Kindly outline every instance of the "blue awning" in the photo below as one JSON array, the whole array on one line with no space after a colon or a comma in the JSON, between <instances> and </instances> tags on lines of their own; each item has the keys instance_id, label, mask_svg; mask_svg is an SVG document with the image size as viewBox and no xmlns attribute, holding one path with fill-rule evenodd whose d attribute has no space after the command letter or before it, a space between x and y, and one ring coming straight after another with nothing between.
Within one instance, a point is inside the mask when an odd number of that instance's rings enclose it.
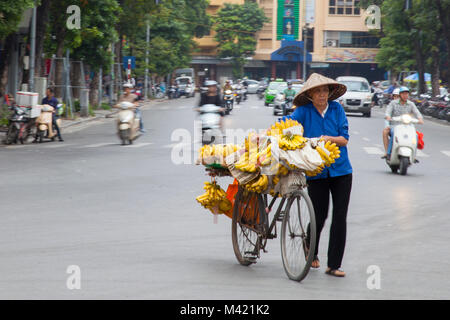
<instances>
[{"instance_id":1,"label":"blue awning","mask_svg":"<svg viewBox=\"0 0 450 320\"><path fill-rule=\"evenodd\" d=\"M283 40L281 42L281 46L278 50L274 51L271 55L271 61L299 62L303 62L304 50L304 41L293 41ZM307 51L306 61L311 63L312 59L311 54Z\"/></svg>"}]
</instances>

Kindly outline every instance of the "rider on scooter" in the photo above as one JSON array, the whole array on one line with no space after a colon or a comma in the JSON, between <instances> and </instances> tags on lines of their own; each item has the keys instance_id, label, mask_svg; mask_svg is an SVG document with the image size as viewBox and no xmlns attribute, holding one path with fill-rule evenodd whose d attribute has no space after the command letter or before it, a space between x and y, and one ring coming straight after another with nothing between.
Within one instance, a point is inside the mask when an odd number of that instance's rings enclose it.
<instances>
[{"instance_id":1,"label":"rider on scooter","mask_svg":"<svg viewBox=\"0 0 450 320\"><path fill-rule=\"evenodd\" d=\"M288 87L283 92L285 96L285 98L292 97L294 98L296 94L296 92L293 88L292 90L292 83L290 82L287 83Z\"/></svg>"},{"instance_id":2,"label":"rider on scooter","mask_svg":"<svg viewBox=\"0 0 450 320\"><path fill-rule=\"evenodd\" d=\"M56 115L57 109L58 101L56 97L54 95L54 90L51 88L47 88L46 92L46 96L44 97L42 101L42 105L49 105L53 107L54 109L52 115L52 124L55 128L57 133L58 140L62 142L64 141L61 135L61 132L59 127L57 123L57 118L58 120L59 116L57 113ZM37 132L35 138L32 143L37 143L38 139Z\"/></svg>"},{"instance_id":3,"label":"rider on scooter","mask_svg":"<svg viewBox=\"0 0 450 320\"><path fill-rule=\"evenodd\" d=\"M420 112L412 101L408 100L409 96L409 89L403 86L399 90L399 99L393 100L390 103L387 107L385 115L385 120L389 121L389 125L383 131L383 141L386 153L382 158L385 159L389 157L391 152L392 147L393 125L392 118L405 114L409 114L413 113L419 121L418 124L424 124L423 117ZM388 137L390 133L391 138Z\"/></svg>"},{"instance_id":4,"label":"rider on scooter","mask_svg":"<svg viewBox=\"0 0 450 320\"><path fill-rule=\"evenodd\" d=\"M131 92L132 88L134 87L133 84L126 82L123 86L124 90L124 94L120 96L116 106L114 107L118 107L118 105L122 102L128 102L132 103L136 106L135 111L136 117L137 115L140 119L140 131L141 133L145 133L146 131L143 126L143 120L142 113L139 107L139 105L137 101L139 97L135 94Z\"/></svg>"}]
</instances>

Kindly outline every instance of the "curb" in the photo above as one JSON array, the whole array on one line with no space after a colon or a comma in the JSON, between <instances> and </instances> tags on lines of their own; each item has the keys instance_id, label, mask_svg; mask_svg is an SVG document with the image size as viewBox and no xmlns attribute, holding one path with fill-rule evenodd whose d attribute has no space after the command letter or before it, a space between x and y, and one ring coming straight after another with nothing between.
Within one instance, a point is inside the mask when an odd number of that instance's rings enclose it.
<instances>
[{"instance_id":1,"label":"curb","mask_svg":"<svg viewBox=\"0 0 450 320\"><path fill-rule=\"evenodd\" d=\"M74 121L61 126L62 129L67 128L85 123L101 119L109 118L113 115L117 113L117 111L114 111L107 114L97 116ZM168 101L165 99L160 99L156 100L148 101L150 102L154 102L142 107L142 110L146 110L151 109L152 105L154 105Z\"/></svg>"}]
</instances>

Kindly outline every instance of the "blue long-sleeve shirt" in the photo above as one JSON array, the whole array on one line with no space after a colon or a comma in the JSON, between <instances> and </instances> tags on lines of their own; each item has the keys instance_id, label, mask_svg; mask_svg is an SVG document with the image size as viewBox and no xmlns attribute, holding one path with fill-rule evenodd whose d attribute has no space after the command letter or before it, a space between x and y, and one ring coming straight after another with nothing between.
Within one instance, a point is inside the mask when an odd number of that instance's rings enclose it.
<instances>
[{"instance_id":1,"label":"blue long-sleeve shirt","mask_svg":"<svg viewBox=\"0 0 450 320\"><path fill-rule=\"evenodd\" d=\"M56 97L54 97L50 98L46 96L46 97L43 98L42 103L42 104L46 104L50 105L56 109L57 105L58 105L58 101Z\"/></svg>"},{"instance_id":2,"label":"blue long-sleeve shirt","mask_svg":"<svg viewBox=\"0 0 450 320\"><path fill-rule=\"evenodd\" d=\"M304 129L304 136L310 138L319 137L323 135L328 136L341 136L348 140L349 140L348 126L348 121L343 107L337 101L330 101L328 107L327 111L323 117L317 110L312 103L296 108L290 116L283 117L282 119L292 119L301 123ZM346 175L353 172L348 156L347 146L340 146L340 157L329 167L325 167L321 174L314 177L306 177L310 180L321 179L329 177L336 177Z\"/></svg>"}]
</instances>

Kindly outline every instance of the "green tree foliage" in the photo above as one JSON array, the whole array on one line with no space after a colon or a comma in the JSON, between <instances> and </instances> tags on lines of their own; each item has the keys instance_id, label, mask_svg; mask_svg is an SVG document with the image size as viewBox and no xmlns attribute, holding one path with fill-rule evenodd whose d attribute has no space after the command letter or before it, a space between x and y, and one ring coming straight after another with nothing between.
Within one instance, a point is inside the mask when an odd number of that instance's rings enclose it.
<instances>
[{"instance_id":1,"label":"green tree foliage","mask_svg":"<svg viewBox=\"0 0 450 320\"><path fill-rule=\"evenodd\" d=\"M195 47L194 36L200 37L208 33L211 25L211 20L210 16L206 14L206 9L209 3L205 0L172 0L162 2L152 13L149 18L151 31L149 50L149 62L148 66L150 73L160 76L164 76L173 72L175 68L180 68L188 66L191 60L191 53ZM146 27L144 26L137 31L135 40L129 41L130 49L137 58L137 68L135 71L136 75L141 76L144 74L145 65L146 35Z\"/></svg>"},{"instance_id":2,"label":"green tree foliage","mask_svg":"<svg viewBox=\"0 0 450 320\"><path fill-rule=\"evenodd\" d=\"M16 31L21 20L23 12L28 8L33 7L35 1L31 0L0 0L0 40L4 40L8 35Z\"/></svg>"},{"instance_id":3,"label":"green tree foliage","mask_svg":"<svg viewBox=\"0 0 450 320\"><path fill-rule=\"evenodd\" d=\"M219 12L214 22L216 23L214 29L216 33L215 39L218 43L218 53L220 58L232 58L233 72L234 77L238 78L242 77L245 59L253 55L256 48L256 41L255 34L262 28L264 23L270 21L265 15L263 10L255 3L251 2L247 2L243 5L231 4L226 4Z\"/></svg>"}]
</instances>

